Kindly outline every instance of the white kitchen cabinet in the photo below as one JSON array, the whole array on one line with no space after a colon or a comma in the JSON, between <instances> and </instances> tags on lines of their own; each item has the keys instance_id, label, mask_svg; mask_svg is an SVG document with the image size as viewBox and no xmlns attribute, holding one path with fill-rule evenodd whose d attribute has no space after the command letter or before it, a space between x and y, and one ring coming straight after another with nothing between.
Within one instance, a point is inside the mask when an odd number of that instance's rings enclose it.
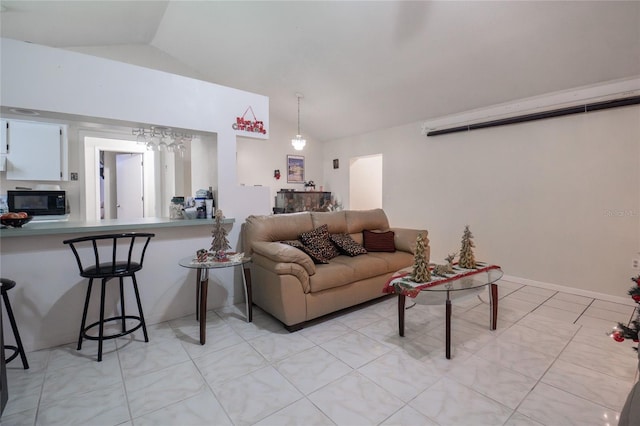
<instances>
[{"instance_id":1,"label":"white kitchen cabinet","mask_svg":"<svg viewBox=\"0 0 640 426\"><path fill-rule=\"evenodd\" d=\"M67 173L67 143L66 126L58 124L12 120L8 120L8 126L6 135L7 143L7 153L6 176L7 180L31 180L54 181L64 180Z\"/></svg>"}]
</instances>

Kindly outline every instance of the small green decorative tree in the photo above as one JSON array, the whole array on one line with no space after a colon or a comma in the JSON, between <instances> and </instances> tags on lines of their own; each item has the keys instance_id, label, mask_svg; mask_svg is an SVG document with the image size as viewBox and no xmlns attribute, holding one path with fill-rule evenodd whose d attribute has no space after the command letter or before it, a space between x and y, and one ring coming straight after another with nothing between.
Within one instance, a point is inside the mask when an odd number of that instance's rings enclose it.
<instances>
[{"instance_id":1,"label":"small green decorative tree","mask_svg":"<svg viewBox=\"0 0 640 426\"><path fill-rule=\"evenodd\" d=\"M224 219L223 213L219 208L215 212L215 219L214 228L212 232L212 238L213 236L212 244L210 250L216 258L222 258L226 257L225 251L231 248L231 247L227 238L227 232L224 228L222 222L223 217Z\"/></svg>"},{"instance_id":2,"label":"small green decorative tree","mask_svg":"<svg viewBox=\"0 0 640 426\"><path fill-rule=\"evenodd\" d=\"M469 269L474 269L477 267L473 250L474 244L472 240L473 236L469 228L469 225L466 224L461 243L460 257L458 265L462 268Z\"/></svg>"},{"instance_id":3,"label":"small green decorative tree","mask_svg":"<svg viewBox=\"0 0 640 426\"><path fill-rule=\"evenodd\" d=\"M413 272L411 276L411 279L416 282L422 283L423 282L427 282L431 280L431 274L429 268L429 263L427 258L426 260L425 243L422 233L419 233L416 240L416 245L414 257L414 261Z\"/></svg>"},{"instance_id":4,"label":"small green decorative tree","mask_svg":"<svg viewBox=\"0 0 640 426\"><path fill-rule=\"evenodd\" d=\"M620 342L624 341L626 339L630 339L637 343L639 342L640 326L640 275L637 276L630 279L636 284L627 292L638 305L636 317L627 325L620 322L610 335L615 341ZM638 346L633 349L638 351Z\"/></svg>"}]
</instances>

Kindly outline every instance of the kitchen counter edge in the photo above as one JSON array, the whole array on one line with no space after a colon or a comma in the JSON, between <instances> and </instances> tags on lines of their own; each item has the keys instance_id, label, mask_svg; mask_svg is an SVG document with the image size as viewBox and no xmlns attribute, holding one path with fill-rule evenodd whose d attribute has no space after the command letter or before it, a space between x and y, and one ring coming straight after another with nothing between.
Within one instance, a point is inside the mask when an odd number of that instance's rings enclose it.
<instances>
[{"instance_id":1,"label":"kitchen counter edge","mask_svg":"<svg viewBox=\"0 0 640 426\"><path fill-rule=\"evenodd\" d=\"M216 220L212 219L179 220L164 218L144 218L131 220L117 219L103 220L99 222L68 221L54 222L31 222L20 228L10 228L0 229L0 238L31 236L101 232L113 231L118 232L140 231L144 229L157 228L169 228L189 226L197 226L206 225L213 226ZM235 223L235 219L231 218L226 218L221 221L225 224Z\"/></svg>"}]
</instances>

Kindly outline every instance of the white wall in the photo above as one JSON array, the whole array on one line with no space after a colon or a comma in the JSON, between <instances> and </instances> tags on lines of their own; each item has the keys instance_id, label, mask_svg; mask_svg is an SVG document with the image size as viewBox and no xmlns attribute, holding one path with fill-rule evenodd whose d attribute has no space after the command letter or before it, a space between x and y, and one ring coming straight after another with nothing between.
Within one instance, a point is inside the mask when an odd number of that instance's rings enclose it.
<instances>
[{"instance_id":1,"label":"white wall","mask_svg":"<svg viewBox=\"0 0 640 426\"><path fill-rule=\"evenodd\" d=\"M349 201L351 209L360 210L364 210L378 208L382 208L382 198L383 194L382 187L382 171L383 159L382 155L369 156L353 158L350 162L349 179Z\"/></svg>"},{"instance_id":2,"label":"white wall","mask_svg":"<svg viewBox=\"0 0 640 426\"><path fill-rule=\"evenodd\" d=\"M320 190L320 186L325 186L323 179L323 165L328 161L323 156L323 145L312 138L304 135L307 140L305 148L301 151L296 151L291 144L291 139L296 133L296 124L284 122L271 118L271 134L269 140L253 140L245 138L238 138L237 147L238 184L249 186L260 185L269 188L271 207L274 206L277 191L283 188L290 188L303 191L305 187L301 184L293 184L287 183L287 168L286 155L300 155L305 157L305 181L313 180L316 185L316 190ZM278 180L274 178L274 169L279 169L282 177Z\"/></svg>"},{"instance_id":3,"label":"white wall","mask_svg":"<svg viewBox=\"0 0 640 426\"><path fill-rule=\"evenodd\" d=\"M631 268L631 259L638 256L640 245L640 105L520 124L428 138L420 134L420 122L330 142L324 146L324 159L339 158L342 165L351 157L383 153L384 208L393 226L426 227L430 233L432 260L441 262L448 252L458 250L464 226L469 224L475 237L477 258L502 265L505 274L530 280L623 297L631 284L630 277L640 272ZM333 170L329 161L324 164L326 186L344 199L345 208L349 207L347 168Z\"/></svg>"}]
</instances>

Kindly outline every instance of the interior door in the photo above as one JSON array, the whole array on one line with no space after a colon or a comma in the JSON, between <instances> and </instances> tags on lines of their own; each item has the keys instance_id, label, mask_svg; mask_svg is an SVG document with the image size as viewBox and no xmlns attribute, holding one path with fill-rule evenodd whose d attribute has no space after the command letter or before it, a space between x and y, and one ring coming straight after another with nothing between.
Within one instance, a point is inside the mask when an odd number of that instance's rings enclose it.
<instances>
[{"instance_id":1,"label":"interior door","mask_svg":"<svg viewBox=\"0 0 640 426\"><path fill-rule=\"evenodd\" d=\"M143 180L143 154L139 153L125 153L116 155L116 187L117 219L132 219L144 217Z\"/></svg>"}]
</instances>

